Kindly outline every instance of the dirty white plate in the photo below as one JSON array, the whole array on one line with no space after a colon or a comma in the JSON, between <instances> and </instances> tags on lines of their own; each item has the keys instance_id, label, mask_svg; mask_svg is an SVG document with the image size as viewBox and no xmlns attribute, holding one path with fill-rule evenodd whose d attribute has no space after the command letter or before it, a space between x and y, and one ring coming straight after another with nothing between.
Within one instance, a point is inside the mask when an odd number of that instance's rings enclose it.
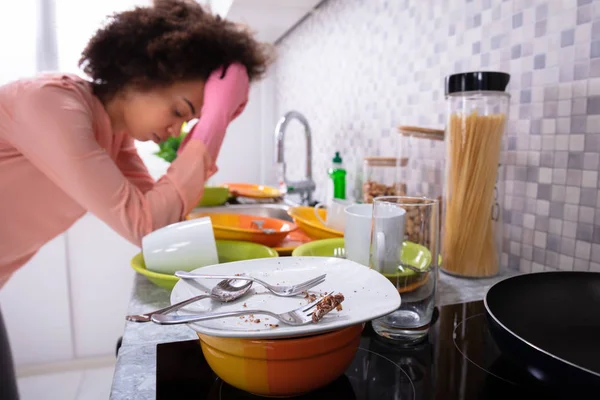
<instances>
[{"instance_id":1,"label":"dirty white plate","mask_svg":"<svg viewBox=\"0 0 600 400\"><path fill-rule=\"evenodd\" d=\"M395 286L379 273L353 261L337 258L315 257L285 257L247 260L203 267L192 271L197 273L230 275L243 273L263 280L271 284L289 285L302 282L323 274L327 274L326 281L314 287L309 292L317 294L331 292L344 294L343 311L331 311L318 322L300 326L289 326L267 315L239 316L211 320L188 324L193 330L206 335L221 337L256 338L277 338L309 335L341 328L365 322L389 314L400 306L400 296ZM291 297L279 297L272 294L260 284L254 283L251 290L243 297L231 303L223 303L210 299L201 300L178 311L178 315L185 315L209 312L234 311L248 309L260 309L278 313L287 312L309 302L301 296ZM207 292L219 282L215 279L204 279L188 280L180 279L171 293L171 305ZM259 324L250 320L260 319ZM277 323L278 327L271 327Z\"/></svg>"}]
</instances>

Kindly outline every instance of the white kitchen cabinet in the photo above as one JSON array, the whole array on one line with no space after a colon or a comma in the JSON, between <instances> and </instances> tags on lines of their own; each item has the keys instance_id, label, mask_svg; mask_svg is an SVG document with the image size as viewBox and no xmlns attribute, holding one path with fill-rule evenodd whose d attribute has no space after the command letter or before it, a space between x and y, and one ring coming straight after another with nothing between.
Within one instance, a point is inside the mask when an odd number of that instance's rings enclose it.
<instances>
[{"instance_id":1,"label":"white kitchen cabinet","mask_svg":"<svg viewBox=\"0 0 600 400\"><path fill-rule=\"evenodd\" d=\"M317 6L322 0L214 0L210 0L209 4L214 12L232 21L246 24L246 25L256 32L258 40L267 42L274 43L293 27Z\"/></svg>"},{"instance_id":2,"label":"white kitchen cabinet","mask_svg":"<svg viewBox=\"0 0 600 400\"><path fill-rule=\"evenodd\" d=\"M120 237L101 221L89 213L75 223L68 231L49 242L26 265L19 269L0 291L0 304L7 327L16 367L66 362L83 358L113 355L118 338L123 334L125 317L133 286L134 271L129 267L129 260L139 251L137 247Z\"/></svg>"},{"instance_id":3,"label":"white kitchen cabinet","mask_svg":"<svg viewBox=\"0 0 600 400\"><path fill-rule=\"evenodd\" d=\"M69 275L67 267L66 244L65 235L60 235L45 245L28 263L18 270L0 291L0 304L7 329L15 363L18 366L59 362L71 360L74 356L69 287Z\"/></svg>"},{"instance_id":4,"label":"white kitchen cabinet","mask_svg":"<svg viewBox=\"0 0 600 400\"><path fill-rule=\"evenodd\" d=\"M73 321L74 349L76 358L81 358L114 354L116 344L124 329L125 317L132 291L135 272L129 266L129 260L141 250L116 233L103 222L91 214L87 214L73 225L66 233L68 252L68 261L70 277L71 305Z\"/></svg>"}]
</instances>

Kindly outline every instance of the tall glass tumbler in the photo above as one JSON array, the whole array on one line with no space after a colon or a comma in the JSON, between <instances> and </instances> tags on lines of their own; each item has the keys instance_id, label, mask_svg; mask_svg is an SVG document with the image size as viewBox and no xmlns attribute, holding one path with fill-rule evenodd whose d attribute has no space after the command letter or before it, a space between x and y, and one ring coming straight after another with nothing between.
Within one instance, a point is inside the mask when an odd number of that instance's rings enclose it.
<instances>
[{"instance_id":1,"label":"tall glass tumbler","mask_svg":"<svg viewBox=\"0 0 600 400\"><path fill-rule=\"evenodd\" d=\"M373 328L381 336L409 344L418 342L425 338L428 332L434 308L438 274L439 250L439 228L440 224L439 201L431 198L419 197L387 196L374 199L370 252L370 267L384 275L394 284L401 295L401 305L399 309L385 316L372 321ZM408 239L408 226L412 233ZM395 218L380 218L393 215Z\"/></svg>"}]
</instances>

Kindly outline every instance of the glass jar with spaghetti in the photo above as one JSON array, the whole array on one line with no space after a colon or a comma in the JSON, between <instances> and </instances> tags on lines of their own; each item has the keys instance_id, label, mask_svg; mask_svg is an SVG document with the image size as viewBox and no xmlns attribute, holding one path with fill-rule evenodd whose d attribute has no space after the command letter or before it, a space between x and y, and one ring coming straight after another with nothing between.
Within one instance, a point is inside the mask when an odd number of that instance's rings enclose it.
<instances>
[{"instance_id":1,"label":"glass jar with spaghetti","mask_svg":"<svg viewBox=\"0 0 600 400\"><path fill-rule=\"evenodd\" d=\"M502 247L502 200L504 195L503 184L503 137L508 118L510 96L505 90L511 76L501 72L470 72L447 76L445 88L447 107L446 140L446 170L442 243L442 270L453 275L476 278L488 277L498 274Z\"/></svg>"},{"instance_id":2,"label":"glass jar with spaghetti","mask_svg":"<svg viewBox=\"0 0 600 400\"><path fill-rule=\"evenodd\" d=\"M397 181L406 183L405 192L400 195L416 197L425 197L438 200L440 204L439 210L441 214L441 206L443 190L445 150L444 145L444 131L414 126L399 126L398 131L400 135L398 142L398 158L407 160L407 163L397 163ZM410 241L417 242L422 234L422 219L418 212L418 208L413 207L407 210L406 238Z\"/></svg>"},{"instance_id":3,"label":"glass jar with spaghetti","mask_svg":"<svg viewBox=\"0 0 600 400\"><path fill-rule=\"evenodd\" d=\"M402 181L398 181L397 170L398 166L405 165L408 163L408 158L403 158L399 159L394 157L365 157L363 163L363 202L368 204L373 203L373 199L377 197L383 196L406 195L406 184Z\"/></svg>"}]
</instances>

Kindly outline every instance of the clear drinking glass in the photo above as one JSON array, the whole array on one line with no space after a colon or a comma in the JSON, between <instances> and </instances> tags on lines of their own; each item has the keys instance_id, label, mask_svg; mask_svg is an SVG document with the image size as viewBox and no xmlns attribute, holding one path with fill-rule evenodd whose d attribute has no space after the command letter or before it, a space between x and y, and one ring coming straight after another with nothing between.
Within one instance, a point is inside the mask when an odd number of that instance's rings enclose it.
<instances>
[{"instance_id":1,"label":"clear drinking glass","mask_svg":"<svg viewBox=\"0 0 600 400\"><path fill-rule=\"evenodd\" d=\"M373 328L380 336L404 342L409 344L421 341L427 335L433 312L438 277L440 208L438 199L421 197L388 196L375 198L373 205L373 210L369 267L385 275L396 287L401 295L401 305L399 309L385 316L372 321ZM410 241L407 234L411 232Z\"/></svg>"}]
</instances>

